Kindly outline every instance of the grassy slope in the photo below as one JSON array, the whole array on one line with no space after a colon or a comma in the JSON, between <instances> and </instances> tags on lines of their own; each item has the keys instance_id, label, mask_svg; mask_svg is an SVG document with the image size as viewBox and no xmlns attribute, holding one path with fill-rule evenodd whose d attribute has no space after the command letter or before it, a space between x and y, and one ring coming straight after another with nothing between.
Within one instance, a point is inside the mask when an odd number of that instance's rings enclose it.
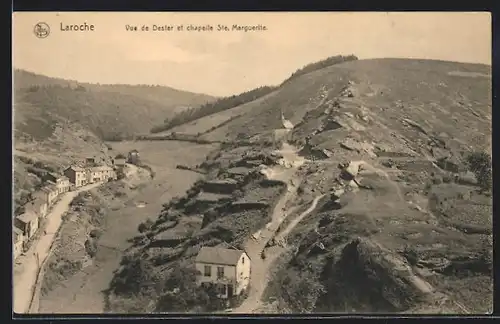
<instances>
[{"instance_id":1,"label":"grassy slope","mask_svg":"<svg viewBox=\"0 0 500 324\"><path fill-rule=\"evenodd\" d=\"M322 103L321 94L327 94L325 102L336 97L348 81L353 81L360 95L353 99L344 109L358 114L363 106L381 126L374 125L378 128L394 128L397 132L401 131L400 118L409 117L413 120L450 135L458 140L472 146L488 140L480 136L484 127L488 127L491 116L491 94L490 87L491 79L486 77L466 77L454 75L453 71L475 71L485 74L491 75L490 67L483 65L454 63L441 61L394 59L375 59L349 62L336 65L298 77L271 94L253 102L234 108L241 117L203 136L208 139L233 139L241 132L252 134L281 127L280 108L284 111L285 117L295 124L299 123L308 111L329 106ZM206 130L209 118L214 121L218 118L214 114L182 127L182 132L198 134L198 125L203 124ZM220 121L227 120L231 110L221 113ZM403 102L403 107L398 106L398 102ZM481 116L474 115L473 111Z\"/></svg>"},{"instance_id":2,"label":"grassy slope","mask_svg":"<svg viewBox=\"0 0 500 324\"><path fill-rule=\"evenodd\" d=\"M31 135L42 136L38 133L34 134L32 128L39 128L43 127L48 130L42 133L50 134L49 130L55 119L62 119L78 123L92 131L100 137L107 137L120 134L130 135L148 130L154 122L165 119L174 113L187 107L200 105L215 98L207 95L197 94L160 86L104 85L90 84L47 77L16 69L14 76L16 128ZM33 86L40 86L35 90ZM21 125L26 121L28 125Z\"/></svg>"},{"instance_id":3,"label":"grassy slope","mask_svg":"<svg viewBox=\"0 0 500 324\"><path fill-rule=\"evenodd\" d=\"M316 130L326 117L325 110L331 110L331 116L345 121L343 129L320 133L312 137L313 142L334 152L330 165L322 165L323 173L315 172L308 174L303 190L311 197L303 200L308 203L313 195L330 190L338 173L337 164L346 159L364 159L376 165L381 162L362 152L346 151L339 144L347 136L385 147L386 151L411 153L421 160L430 155L430 141L438 137L446 143L446 150L455 154L462 150L487 149L490 135L491 105L490 77L480 76L472 77L452 73L458 71L491 74L488 66L436 61L392 59L378 59L343 63L297 77L269 95L233 109L241 116L201 137L211 139L235 139L238 134L254 135L281 127L280 109L295 124L294 139L299 142ZM336 269L332 264L331 256L308 254L318 241L312 232L321 219L327 220L325 230L319 232L326 237L321 242L338 254L342 245L357 236L371 237L393 253L404 245L415 232L436 230L442 237L430 235L411 243L421 249L417 253L430 249L439 256L449 249L454 253L460 249L473 254L485 247L481 238L463 233L456 233L428 214L420 214L409 207L408 199L422 202L425 210L427 201L425 183L431 176L432 168L419 170L401 170L400 178L393 177L405 197L397 201L398 192L384 177L371 179L374 190L346 198L348 207L338 220L330 209L302 221L295 232L304 233L289 241L300 246L299 260L286 266L280 276L294 283L296 272L308 280L287 288L289 294L300 296L301 286L316 287L323 285L336 290L336 271L346 271L341 262ZM196 134L217 126L231 115L231 109L182 126L183 132ZM323 307L335 310L340 306L355 309L387 310L387 305L367 305L372 301L358 300L355 295L351 300L335 300L333 304L323 303ZM135 247L126 262L141 267L142 274L160 276L163 281L169 271L151 271L151 263L138 264L139 256L147 255L147 248ZM165 267L180 255L193 255L193 250L180 247L159 252L157 261ZM474 293L460 297L448 284L437 285L441 291L449 292L466 304L474 299ZM162 214L157 223L182 219L183 210ZM426 128L426 135L403 124L402 118L410 119ZM349 81L355 82L351 87L354 94L352 98L341 97L340 93ZM134 279L123 270L117 279L123 283ZM444 282L453 282L458 275L445 276ZM325 282L321 275L328 277L329 271L334 280ZM220 232L202 239L208 243ZM224 165L224 155L214 158ZM484 276L485 280L478 279L482 284L487 283L488 276ZM305 267L314 273L306 276ZM370 245L360 245L360 249L368 249ZM381 299L377 291L371 297ZM335 108L334 100L339 100L339 106ZM435 276L434 280L438 281L443 277ZM481 310L475 304L473 310ZM489 294L487 289L481 293Z\"/></svg>"},{"instance_id":4,"label":"grassy slope","mask_svg":"<svg viewBox=\"0 0 500 324\"><path fill-rule=\"evenodd\" d=\"M180 109L193 105L200 105L214 98L201 94L197 94L159 86L102 85L81 83L74 81L48 77L17 69L14 74L14 112L15 156L24 156L34 160L28 163L16 159L14 171L14 183L16 200L19 204L41 180L27 169L38 161L53 168L57 171L66 166L74 159L80 159L86 156L107 157L108 149L102 142L103 138L119 135L131 135L148 130L155 120L164 119ZM84 87L86 91L79 91L78 86Z\"/></svg>"}]
</instances>

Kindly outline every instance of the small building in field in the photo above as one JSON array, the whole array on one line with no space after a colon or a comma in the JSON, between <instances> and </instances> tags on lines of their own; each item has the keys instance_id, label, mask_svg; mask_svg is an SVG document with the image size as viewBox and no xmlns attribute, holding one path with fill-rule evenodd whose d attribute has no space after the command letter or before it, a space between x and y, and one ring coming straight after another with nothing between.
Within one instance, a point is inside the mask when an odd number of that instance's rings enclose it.
<instances>
[{"instance_id":1,"label":"small building in field","mask_svg":"<svg viewBox=\"0 0 500 324\"><path fill-rule=\"evenodd\" d=\"M34 197L39 198L46 202L49 207L57 198L59 194L59 192L55 184L51 184L49 183L33 194Z\"/></svg>"},{"instance_id":2,"label":"small building in field","mask_svg":"<svg viewBox=\"0 0 500 324\"><path fill-rule=\"evenodd\" d=\"M77 187L80 187L85 185L88 184L88 179L86 170L84 168L77 166L71 166L65 170L63 172L65 176L69 178L70 183L74 184L76 188Z\"/></svg>"},{"instance_id":3,"label":"small building in field","mask_svg":"<svg viewBox=\"0 0 500 324\"><path fill-rule=\"evenodd\" d=\"M14 220L14 225L20 229L24 235L26 240L28 240L32 237L33 237L39 227L39 220L38 215L32 212L28 211L24 213L15 217Z\"/></svg>"},{"instance_id":4,"label":"small building in field","mask_svg":"<svg viewBox=\"0 0 500 324\"><path fill-rule=\"evenodd\" d=\"M229 298L240 295L248 286L250 281L251 267L251 261L246 252L242 250L231 249L215 247L202 247L199 252L195 260L196 268L199 273L197 280L198 285L203 286L208 286L215 285L219 298Z\"/></svg>"},{"instance_id":5,"label":"small building in field","mask_svg":"<svg viewBox=\"0 0 500 324\"><path fill-rule=\"evenodd\" d=\"M125 156L121 154L120 154L116 156L113 161L113 165L117 167L121 167L125 166L127 160Z\"/></svg>"},{"instance_id":6,"label":"small building in field","mask_svg":"<svg viewBox=\"0 0 500 324\"><path fill-rule=\"evenodd\" d=\"M18 228L14 225L12 230L13 242L13 252L14 260L18 258L17 257L23 253L24 247L25 238L22 230Z\"/></svg>"},{"instance_id":7,"label":"small building in field","mask_svg":"<svg viewBox=\"0 0 500 324\"><path fill-rule=\"evenodd\" d=\"M48 209L48 205L46 201L38 197L33 200L28 202L24 205L25 209L25 211L28 211L33 212L38 215L39 218L44 218L47 214Z\"/></svg>"}]
</instances>

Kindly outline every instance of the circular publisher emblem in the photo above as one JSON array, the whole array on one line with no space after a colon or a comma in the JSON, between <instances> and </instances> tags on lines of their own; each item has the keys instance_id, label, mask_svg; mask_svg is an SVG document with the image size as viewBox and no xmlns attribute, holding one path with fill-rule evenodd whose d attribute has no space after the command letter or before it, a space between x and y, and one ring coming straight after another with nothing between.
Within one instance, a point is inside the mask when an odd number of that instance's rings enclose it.
<instances>
[{"instance_id":1,"label":"circular publisher emblem","mask_svg":"<svg viewBox=\"0 0 500 324\"><path fill-rule=\"evenodd\" d=\"M34 28L34 34L39 38L46 38L50 33L50 29L49 25L43 22L40 22L36 24Z\"/></svg>"}]
</instances>

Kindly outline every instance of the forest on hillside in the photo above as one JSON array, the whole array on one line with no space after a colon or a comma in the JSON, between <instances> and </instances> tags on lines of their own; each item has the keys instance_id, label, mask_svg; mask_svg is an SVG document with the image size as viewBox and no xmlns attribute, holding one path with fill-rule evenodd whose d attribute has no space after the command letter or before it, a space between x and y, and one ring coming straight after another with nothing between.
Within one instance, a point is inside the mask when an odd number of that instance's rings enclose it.
<instances>
[{"instance_id":1,"label":"forest on hillside","mask_svg":"<svg viewBox=\"0 0 500 324\"><path fill-rule=\"evenodd\" d=\"M358 60L358 57L354 55L342 56L341 54L336 56L332 56L320 61L308 64L305 66L299 69L295 72L287 79L282 83L282 85L302 75L312 72L316 70L322 69L327 67L345 62Z\"/></svg>"},{"instance_id":2,"label":"forest on hillside","mask_svg":"<svg viewBox=\"0 0 500 324\"><path fill-rule=\"evenodd\" d=\"M164 124L153 127L150 131L152 133L159 133L171 129L175 127L195 120L213 114L253 101L270 93L279 88L275 86L264 86L236 95L221 98L212 102L209 102L198 107L191 107L175 115L169 119L165 119ZM320 61L309 64L299 69L283 82L282 85L302 75L333 65L349 61L359 60L355 55L341 56L343 55L338 55L329 57Z\"/></svg>"},{"instance_id":3,"label":"forest on hillside","mask_svg":"<svg viewBox=\"0 0 500 324\"><path fill-rule=\"evenodd\" d=\"M175 115L170 119L165 120L163 125L156 126L151 129L150 133L159 133L200 118L223 111L227 110L257 99L268 94L277 89L277 87L263 86L240 94L221 98L213 102L209 102L199 107L191 107Z\"/></svg>"}]
</instances>

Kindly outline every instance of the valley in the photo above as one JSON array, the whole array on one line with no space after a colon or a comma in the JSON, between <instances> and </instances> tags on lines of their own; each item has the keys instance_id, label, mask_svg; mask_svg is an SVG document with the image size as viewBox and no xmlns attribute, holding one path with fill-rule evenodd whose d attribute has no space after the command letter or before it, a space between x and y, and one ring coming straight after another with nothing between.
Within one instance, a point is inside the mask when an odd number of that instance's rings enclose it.
<instances>
[{"instance_id":1,"label":"valley","mask_svg":"<svg viewBox=\"0 0 500 324\"><path fill-rule=\"evenodd\" d=\"M42 313L124 313L182 312L247 313L385 312L398 313L485 314L492 310L491 95L491 72L489 66L429 60L395 59L349 59L298 73L277 88L267 89L258 98L182 123L145 136L154 123L131 129L130 136L139 138L108 141L91 125L78 126L90 136L81 146L83 154L98 150L104 157L138 150L143 166L131 166L124 178L90 190L78 210L73 208L74 221L61 224L61 238L48 261L52 266L45 276L38 311ZM245 252L251 263L249 283L243 294L226 303L202 290L198 284L196 255L203 246ZM96 227L100 232L95 255L83 268L61 274L56 265L77 255L70 247L85 243L87 229ZM18 144L19 156L42 154L26 141ZM54 146L51 164L64 161ZM88 210L98 210L99 221ZM84 222L82 209L90 216ZM18 158L20 167L29 163ZM128 117L117 124L127 125Z\"/></svg>"}]
</instances>

